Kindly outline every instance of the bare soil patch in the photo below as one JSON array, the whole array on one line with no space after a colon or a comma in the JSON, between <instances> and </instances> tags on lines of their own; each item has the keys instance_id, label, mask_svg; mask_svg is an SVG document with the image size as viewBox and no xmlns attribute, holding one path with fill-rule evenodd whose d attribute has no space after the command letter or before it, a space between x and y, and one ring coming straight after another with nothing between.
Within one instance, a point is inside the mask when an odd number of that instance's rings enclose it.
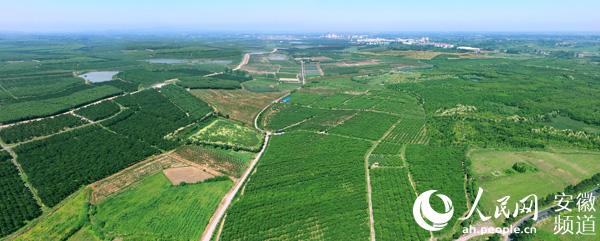
<instances>
[{"instance_id":1,"label":"bare soil patch","mask_svg":"<svg viewBox=\"0 0 600 241\"><path fill-rule=\"evenodd\" d=\"M91 203L95 204L100 202L108 197L121 191L143 179L143 178L157 173L167 169L187 167L193 166L205 173L207 173L212 177L220 175L219 171L215 171L206 165L200 165L185 159L176 154L171 152L156 156L155 156L134 165L115 174L90 185L92 189L91 199Z\"/></svg>"},{"instance_id":2,"label":"bare soil patch","mask_svg":"<svg viewBox=\"0 0 600 241\"><path fill-rule=\"evenodd\" d=\"M189 166L185 167L178 167L162 170L165 175L173 185L179 185L182 183L192 184L200 182L214 177L213 175L196 166Z\"/></svg>"},{"instance_id":3,"label":"bare soil patch","mask_svg":"<svg viewBox=\"0 0 600 241\"><path fill-rule=\"evenodd\" d=\"M283 94L283 92L273 92L257 93L244 90L192 90L192 94L206 102L217 109L217 111L228 116L232 119L240 121L251 126L253 124L254 118L262 108Z\"/></svg>"}]
</instances>

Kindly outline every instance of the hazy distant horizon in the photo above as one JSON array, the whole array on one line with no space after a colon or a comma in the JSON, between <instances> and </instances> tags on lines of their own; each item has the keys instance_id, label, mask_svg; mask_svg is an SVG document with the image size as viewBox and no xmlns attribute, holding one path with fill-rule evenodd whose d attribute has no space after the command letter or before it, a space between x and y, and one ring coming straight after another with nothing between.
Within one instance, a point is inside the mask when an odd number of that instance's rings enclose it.
<instances>
[{"instance_id":1,"label":"hazy distant horizon","mask_svg":"<svg viewBox=\"0 0 600 241\"><path fill-rule=\"evenodd\" d=\"M226 0L215 2L180 0L165 1L153 0L141 2L137 1L99 0L80 1L72 0L45 1L41 0L24 0L19 2L1 3L0 32L43 32L47 33L58 32L149 31L242 32L293 32L297 33L318 32L521 32L552 33L565 32L572 33L583 32L600 33L600 15L596 12L600 7L600 2L591 0L558 1L554 0L545 1L537 0L524 1L510 0L492 2L462 0L453 2L434 0L419 3L413 2L404 3L388 0L361 1L353 0L334 0L324 1L310 0L294 2L285 2L269 0L252 1Z\"/></svg>"}]
</instances>

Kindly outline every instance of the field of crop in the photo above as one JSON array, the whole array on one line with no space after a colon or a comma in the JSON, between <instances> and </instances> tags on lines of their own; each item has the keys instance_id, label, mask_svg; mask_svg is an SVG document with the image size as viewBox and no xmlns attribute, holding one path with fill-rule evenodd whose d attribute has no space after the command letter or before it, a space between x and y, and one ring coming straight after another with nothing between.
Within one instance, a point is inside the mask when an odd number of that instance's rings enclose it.
<instances>
[{"instance_id":1,"label":"field of crop","mask_svg":"<svg viewBox=\"0 0 600 241\"><path fill-rule=\"evenodd\" d=\"M206 103L196 98L184 89L181 88L174 85L168 85L160 88L160 93L166 97L175 105L183 111L189 116L195 120L200 119L204 117L208 114L212 112L212 108Z\"/></svg>"},{"instance_id":2,"label":"field of crop","mask_svg":"<svg viewBox=\"0 0 600 241\"><path fill-rule=\"evenodd\" d=\"M173 79L181 78L185 78L195 76L201 76L206 75L211 73L211 72L204 70L181 68L183 69L170 68L166 69L136 69L124 71L119 73L116 77L123 80L134 83L140 86L145 87L151 86L158 83Z\"/></svg>"},{"instance_id":3,"label":"field of crop","mask_svg":"<svg viewBox=\"0 0 600 241\"><path fill-rule=\"evenodd\" d=\"M206 181L202 183L189 185L173 186L163 174L159 173L146 178L134 186L108 199L97 205L94 220L99 223L104 224L100 228L107 239L113 239L119 237L129 240L197 240L217 206L221 198L233 184L229 179L223 180Z\"/></svg>"},{"instance_id":4,"label":"field of crop","mask_svg":"<svg viewBox=\"0 0 600 241\"><path fill-rule=\"evenodd\" d=\"M401 154L403 146L404 145L394 143L382 142L373 150L372 154L378 154L393 155L397 155Z\"/></svg>"},{"instance_id":5,"label":"field of crop","mask_svg":"<svg viewBox=\"0 0 600 241\"><path fill-rule=\"evenodd\" d=\"M75 191L82 185L86 185L112 174L158 151L145 144L134 139L118 135L96 126L91 126L62 134L56 135L46 139L21 145L15 150L19 156L18 160L28 175L31 182L36 188L44 203L49 206L53 206Z\"/></svg>"},{"instance_id":6,"label":"field of crop","mask_svg":"<svg viewBox=\"0 0 600 241\"><path fill-rule=\"evenodd\" d=\"M404 144L423 144L427 143L428 138L427 134L424 120L420 119L410 119L402 118L401 120L384 140L384 141L393 143Z\"/></svg>"},{"instance_id":7,"label":"field of crop","mask_svg":"<svg viewBox=\"0 0 600 241\"><path fill-rule=\"evenodd\" d=\"M42 117L64 112L72 108L96 101L97 100L116 95L123 91L111 86L102 86L80 91L67 96L37 101L29 101L10 104L3 106L3 110L0 114L0 123L8 123L37 117Z\"/></svg>"},{"instance_id":8,"label":"field of crop","mask_svg":"<svg viewBox=\"0 0 600 241\"><path fill-rule=\"evenodd\" d=\"M275 92L257 93L244 90L192 90L191 93L197 97L208 103L215 108L217 112L234 120L240 121L248 125L253 125L255 116L257 115L260 110L276 99L284 94L283 92Z\"/></svg>"},{"instance_id":9,"label":"field of crop","mask_svg":"<svg viewBox=\"0 0 600 241\"><path fill-rule=\"evenodd\" d=\"M34 218L41 214L40 208L33 198L31 193L20 177L17 169L10 160L12 159L8 153L3 150L0 150L0 231L0 237L11 233L18 229L25 224L25 222Z\"/></svg>"},{"instance_id":10,"label":"field of crop","mask_svg":"<svg viewBox=\"0 0 600 241\"><path fill-rule=\"evenodd\" d=\"M257 152L260 148L262 144L262 135L254 129L241 125L233 121L225 119L218 119L207 126L190 136L190 140L195 143L219 146L236 150L244 150Z\"/></svg>"},{"instance_id":11,"label":"field of crop","mask_svg":"<svg viewBox=\"0 0 600 241\"><path fill-rule=\"evenodd\" d=\"M103 121L102 124L112 130L121 134L136 138L141 141L157 147L164 150L173 148L177 145L172 141L164 137L181 127L192 123L193 119L156 90L146 90L132 95L128 95L115 99L119 104L130 109L122 112L115 117L107 121Z\"/></svg>"},{"instance_id":12,"label":"field of crop","mask_svg":"<svg viewBox=\"0 0 600 241\"><path fill-rule=\"evenodd\" d=\"M275 133L253 172L227 211L220 240L366 240L372 227L380 240L426 240L430 235L416 226L409 214L416 194L434 188L452 199L455 210L451 226L433 235L441 241L458 237L457 217L464 213L476 187L484 187L483 208L489 214L500 196L511 195L511 201L533 192L540 196L559 191L600 172L600 128L599 39L595 36L476 35L434 35L431 40L481 48L478 54L428 45L391 43L384 45L368 45L342 39L325 39L308 35L278 39L236 35L214 36L187 35L183 36L34 36L0 35L0 115L2 148L18 153L17 162L47 208L40 207L4 150L0 151L0 239L25 225L23 239L82 240L197 240L213 210L233 182L221 181L172 187L161 173L147 178L148 172L124 170L136 178L122 180L112 175L134 164L145 165L145 160L176 160L213 170L234 179L241 178L264 138L253 128L256 115L278 97L291 94L261 113L258 126ZM74 76L92 71L119 71L114 80L92 84ZM296 78L300 71L300 59L305 60L306 83L283 83L278 77ZM366 175L370 177L375 225L370 227ZM116 95L115 99L68 113L77 107ZM247 52L251 56L248 64L233 72ZM4 125L40 117L44 119L9 126ZM86 188L96 188L89 198ZM596 178L585 185L596 185ZM86 123L81 116L96 123Z\"/></svg>"},{"instance_id":13,"label":"field of crop","mask_svg":"<svg viewBox=\"0 0 600 241\"><path fill-rule=\"evenodd\" d=\"M339 107L343 108L352 109L362 110L366 110L370 109L382 101L380 100L368 97L367 95L360 95L362 96L357 96L348 100L341 106Z\"/></svg>"},{"instance_id":14,"label":"field of crop","mask_svg":"<svg viewBox=\"0 0 600 241\"><path fill-rule=\"evenodd\" d=\"M372 140L376 140L382 137L383 135L392 125L398 121L398 118L387 114L370 112L361 112L356 115L350 119L330 130L331 133L351 136L363 138Z\"/></svg>"},{"instance_id":15,"label":"field of crop","mask_svg":"<svg viewBox=\"0 0 600 241\"><path fill-rule=\"evenodd\" d=\"M208 180L202 183L182 186L173 186L161 172L153 175L144 177L132 186L104 200L98 204L90 203L91 188L82 188L52 210L27 226L24 230L14 235L14 240L37 240L41 237L50 240L60 240L83 241L112 239L119 237L128 240L152 240L156 239L179 240L196 240L199 236L220 199L233 183L228 180Z\"/></svg>"},{"instance_id":16,"label":"field of crop","mask_svg":"<svg viewBox=\"0 0 600 241\"><path fill-rule=\"evenodd\" d=\"M552 152L542 151L505 151L480 149L472 151L469 157L472 161L472 168L480 186L484 188L485 194L482 199L482 205L489 212L493 212L495 200L507 195L516 200L531 194L537 194L540 198L552 193L562 191L566 186L578 183L582 180L600 172L600 152L585 151L575 149ZM522 173L516 171L511 167L518 162L524 162L536 168L538 171L529 171ZM520 185L527 182L529 185Z\"/></svg>"},{"instance_id":17,"label":"field of crop","mask_svg":"<svg viewBox=\"0 0 600 241\"><path fill-rule=\"evenodd\" d=\"M338 107L351 98L355 97L354 96L346 94L335 94L331 95L325 95L317 101L312 104L314 107L319 108L331 108Z\"/></svg>"},{"instance_id":18,"label":"field of crop","mask_svg":"<svg viewBox=\"0 0 600 241\"><path fill-rule=\"evenodd\" d=\"M454 209L454 215L450 222L449 227L451 227L457 222L457 218L461 216L467 209L465 186L465 170L463 166L464 156L464 149L456 147L439 147L420 145L408 145L406 149L406 160L408 164L409 171L416 186L417 192L420 193L430 190L438 190L439 193L446 195L452 200ZM452 229L448 228L435 235L451 235ZM431 205L438 210L442 210L441 202L435 202Z\"/></svg>"},{"instance_id":19,"label":"field of crop","mask_svg":"<svg viewBox=\"0 0 600 241\"><path fill-rule=\"evenodd\" d=\"M350 110L328 110L315 115L315 116L300 124L292 129L299 129L317 131L327 131L332 128L343 123L345 121L353 117L358 112Z\"/></svg>"},{"instance_id":20,"label":"field of crop","mask_svg":"<svg viewBox=\"0 0 600 241\"><path fill-rule=\"evenodd\" d=\"M85 117L90 120L95 121L101 120L107 118L116 114L120 111L120 107L112 101L104 101L104 102L81 109L75 112L77 114Z\"/></svg>"},{"instance_id":21,"label":"field of crop","mask_svg":"<svg viewBox=\"0 0 600 241\"><path fill-rule=\"evenodd\" d=\"M203 165L207 165L211 168L227 175L234 177L239 177L248 166L248 161L254 157L255 153L243 151L236 151L229 149L218 148L209 146L186 145L181 147L176 150L176 154L187 160Z\"/></svg>"},{"instance_id":22,"label":"field of crop","mask_svg":"<svg viewBox=\"0 0 600 241\"><path fill-rule=\"evenodd\" d=\"M310 119L319 114L326 112L326 110L317 109L287 104L278 104L272 106L270 111L261 116L263 124L265 125L265 127L271 130L279 130Z\"/></svg>"},{"instance_id":23,"label":"field of crop","mask_svg":"<svg viewBox=\"0 0 600 241\"><path fill-rule=\"evenodd\" d=\"M44 73L39 75L8 77L0 78L0 84L10 96L13 96L18 99L21 98L25 98L38 97L68 90L68 89L83 85L84 83L82 79L72 77L72 73L59 72L57 73Z\"/></svg>"},{"instance_id":24,"label":"field of crop","mask_svg":"<svg viewBox=\"0 0 600 241\"><path fill-rule=\"evenodd\" d=\"M39 137L49 135L64 130L85 124L83 120L70 114L65 114L50 118L46 118L41 120L23 123L0 129L0 138L7 143L17 143L32 139L35 137Z\"/></svg>"},{"instance_id":25,"label":"field of crop","mask_svg":"<svg viewBox=\"0 0 600 241\"><path fill-rule=\"evenodd\" d=\"M399 240L429 240L429 233L417 226L412 217L412 207L416 194L408 179L408 174L405 168L375 168L370 171L371 178L373 206L376 236L377 240L388 240L392 241Z\"/></svg>"},{"instance_id":26,"label":"field of crop","mask_svg":"<svg viewBox=\"0 0 600 241\"><path fill-rule=\"evenodd\" d=\"M256 173L252 175L243 193L228 211L220 240L264 240L268 239L287 240L303 240L310 239L341 240L345 239L362 240L369 238L368 217L363 160L364 154L370 146L368 142L332 136L304 133L289 133L284 135L273 137L264 156L258 164ZM295 155L288 155L292 150ZM336 148L343 145L344 149Z\"/></svg>"},{"instance_id":27,"label":"field of crop","mask_svg":"<svg viewBox=\"0 0 600 241\"><path fill-rule=\"evenodd\" d=\"M36 240L40 237L43 237L48 240L66 240L78 230L87 223L89 207L88 198L91 190L87 189L82 189L75 193L53 211L42 217L23 232L18 235L15 239L21 241L32 240Z\"/></svg>"}]
</instances>

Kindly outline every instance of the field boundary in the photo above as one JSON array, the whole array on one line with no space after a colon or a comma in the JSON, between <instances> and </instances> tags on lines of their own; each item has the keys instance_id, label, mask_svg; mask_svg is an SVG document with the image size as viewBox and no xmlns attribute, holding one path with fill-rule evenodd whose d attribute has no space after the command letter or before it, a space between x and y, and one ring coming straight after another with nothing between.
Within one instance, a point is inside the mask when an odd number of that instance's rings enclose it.
<instances>
[{"instance_id":1,"label":"field boundary","mask_svg":"<svg viewBox=\"0 0 600 241\"><path fill-rule=\"evenodd\" d=\"M44 212L49 209L43 202L38 193L37 190L29 181L28 175L26 174L24 170L20 164L17 160L18 156L1 138L0 141L0 145L4 151L5 150L12 157L11 161L18 171L18 173L24 184L30 191L33 197L33 198L40 207L43 212Z\"/></svg>"},{"instance_id":2,"label":"field boundary","mask_svg":"<svg viewBox=\"0 0 600 241\"><path fill-rule=\"evenodd\" d=\"M370 149L366 153L364 158L364 162L366 178L367 187L368 203L369 208L370 228L370 237L371 241L376 241L375 223L373 211L372 196L372 190L370 176L370 171L369 158L372 153L383 140L391 133L398 123L400 123L402 119L400 117L393 125L388 128L381 138L374 142Z\"/></svg>"}]
</instances>

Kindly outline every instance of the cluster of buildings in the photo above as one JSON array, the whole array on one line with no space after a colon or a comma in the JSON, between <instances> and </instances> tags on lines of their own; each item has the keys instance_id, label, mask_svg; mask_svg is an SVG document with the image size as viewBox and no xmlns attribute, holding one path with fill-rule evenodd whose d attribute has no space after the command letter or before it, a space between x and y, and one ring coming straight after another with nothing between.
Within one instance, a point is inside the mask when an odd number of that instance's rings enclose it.
<instances>
[{"instance_id":1,"label":"cluster of buildings","mask_svg":"<svg viewBox=\"0 0 600 241\"><path fill-rule=\"evenodd\" d=\"M405 39L401 38L372 38L367 37L363 38L359 38L354 40L357 44L374 45L386 45L392 43L398 43L406 45L434 46L440 48L455 48L455 45L449 43L439 42L434 42L429 39L429 37L424 37L416 39L409 38Z\"/></svg>"},{"instance_id":2,"label":"cluster of buildings","mask_svg":"<svg viewBox=\"0 0 600 241\"><path fill-rule=\"evenodd\" d=\"M455 49L478 53L480 53L482 49L473 47L461 46L456 46L453 44L442 42L437 42L431 41L429 37L413 38L393 38L371 37L367 35L346 35L340 34L330 33L321 36L321 38L330 39L344 39L349 40L355 43L363 45L388 45L394 43L402 44L407 45L428 46L432 46L437 48L450 49Z\"/></svg>"}]
</instances>

